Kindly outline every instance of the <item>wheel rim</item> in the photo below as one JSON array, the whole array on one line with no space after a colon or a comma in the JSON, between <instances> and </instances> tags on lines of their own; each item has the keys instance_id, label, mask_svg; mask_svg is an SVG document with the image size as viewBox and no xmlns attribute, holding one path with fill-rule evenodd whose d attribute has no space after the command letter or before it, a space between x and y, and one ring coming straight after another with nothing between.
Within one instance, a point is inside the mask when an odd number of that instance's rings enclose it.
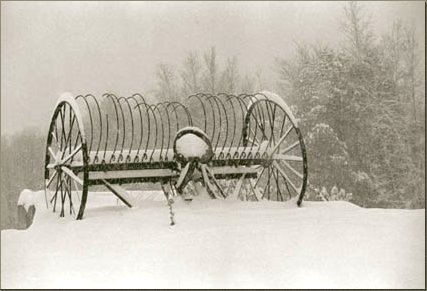
<instances>
[{"instance_id":1,"label":"wheel rim","mask_svg":"<svg viewBox=\"0 0 427 291\"><path fill-rule=\"evenodd\" d=\"M47 141L45 165L45 193L48 206L55 212L59 212L60 217L70 216L76 219L82 219L84 210L86 204L88 187L87 182L88 178L87 165L88 160L86 143L83 134L82 125L79 121L81 120L78 110L75 105L70 102L63 101L58 103L53 116L49 129Z\"/></svg>"},{"instance_id":2,"label":"wheel rim","mask_svg":"<svg viewBox=\"0 0 427 291\"><path fill-rule=\"evenodd\" d=\"M307 162L306 151L302 135L300 129L296 126L283 107L279 104L273 101L266 99L262 99L252 103L248 110L243 131L244 143L247 147L260 148L259 157L263 160L258 172L258 177L255 179L246 179L244 186L247 190L244 199L252 200L261 198L276 201L283 201L288 200L294 197L298 197L298 205L300 205L303 199L307 183Z\"/></svg>"}]
</instances>

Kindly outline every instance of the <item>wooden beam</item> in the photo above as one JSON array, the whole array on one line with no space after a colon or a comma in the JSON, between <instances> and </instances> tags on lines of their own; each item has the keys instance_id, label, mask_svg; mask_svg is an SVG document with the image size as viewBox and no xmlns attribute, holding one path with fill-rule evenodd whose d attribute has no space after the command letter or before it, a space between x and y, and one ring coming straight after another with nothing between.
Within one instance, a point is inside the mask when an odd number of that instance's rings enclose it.
<instances>
[{"instance_id":1,"label":"wooden beam","mask_svg":"<svg viewBox=\"0 0 427 291\"><path fill-rule=\"evenodd\" d=\"M179 173L175 171L168 169L143 169L139 170L120 170L104 172L105 171L95 171L89 172L89 180L102 180L121 179L144 178L160 177L163 178L177 178ZM237 167L231 166L223 166L219 167L211 167L212 173L215 175L229 175L238 174L257 173L259 169L250 167L242 166Z\"/></svg>"},{"instance_id":2,"label":"wooden beam","mask_svg":"<svg viewBox=\"0 0 427 291\"><path fill-rule=\"evenodd\" d=\"M127 201L128 197L128 193L121 187L117 185L113 185L109 183L105 180L102 180L102 181L107 188L115 195L126 205L130 208L132 207L131 203Z\"/></svg>"}]
</instances>

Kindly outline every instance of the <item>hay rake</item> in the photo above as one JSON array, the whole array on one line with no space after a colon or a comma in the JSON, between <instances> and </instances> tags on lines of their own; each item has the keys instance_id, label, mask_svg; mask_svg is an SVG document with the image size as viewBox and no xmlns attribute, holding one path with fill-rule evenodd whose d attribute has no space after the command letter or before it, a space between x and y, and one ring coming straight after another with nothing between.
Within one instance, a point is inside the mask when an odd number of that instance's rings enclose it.
<instances>
[{"instance_id":1,"label":"hay rake","mask_svg":"<svg viewBox=\"0 0 427 291\"><path fill-rule=\"evenodd\" d=\"M129 97L118 97L113 94L105 94L101 96L63 94L57 102L48 132L45 162L45 186L47 202L54 212L59 211L61 217L69 214L77 219L83 219L89 186L104 185L128 206L132 207L132 201L125 189L125 185L140 183L160 183L163 189L168 185L166 196L182 194L189 181L200 181L212 198L223 198L234 197L243 200L257 201L262 199L285 201L295 197L299 207L302 203L307 183L307 159L303 138L296 119L283 99L274 93L264 91L260 93L235 96L226 94L193 94L181 102L165 102L149 105L141 94L135 94Z\"/></svg>"}]
</instances>

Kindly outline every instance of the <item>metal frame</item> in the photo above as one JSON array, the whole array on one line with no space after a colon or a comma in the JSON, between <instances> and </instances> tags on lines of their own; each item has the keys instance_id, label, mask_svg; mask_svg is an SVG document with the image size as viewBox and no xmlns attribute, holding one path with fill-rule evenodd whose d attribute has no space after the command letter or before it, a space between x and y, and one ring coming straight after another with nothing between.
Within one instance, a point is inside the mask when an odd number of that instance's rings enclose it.
<instances>
[{"instance_id":1,"label":"metal frame","mask_svg":"<svg viewBox=\"0 0 427 291\"><path fill-rule=\"evenodd\" d=\"M204 132L212 150L212 157L199 169L209 178L204 181L206 187L217 186L223 192L216 179L234 181L224 196L230 195L244 200L261 199L284 201L296 196L298 206L302 203L307 184L308 171L306 150L302 134L289 107L281 97L271 92L264 91L256 94L243 94L238 96L225 94L212 95L199 93L188 97L186 103L174 102L164 102L156 104L147 104L143 96L137 93L129 97L118 97L112 94L104 94L101 99L90 94L74 97L68 93L61 96L56 105L50 125L47 140L45 169L46 199L55 209L57 198L61 195L61 216L64 216L64 199L69 198L71 207L72 195L82 192L77 219L83 218L89 186L103 185L127 205L132 206L122 185L133 183L145 183L150 182L173 185L179 177L186 162L178 160L173 141L183 128L195 126ZM62 147L62 139L70 140L73 131L81 141L79 148L71 145ZM66 150L74 155L67 160L58 159L52 149L56 141L59 151L63 157ZM70 186L63 186L63 182L52 183L55 178L68 184L81 184L81 189L72 191ZM64 121L64 114L69 114L70 122ZM242 194L243 188L250 189L250 193Z\"/></svg>"}]
</instances>

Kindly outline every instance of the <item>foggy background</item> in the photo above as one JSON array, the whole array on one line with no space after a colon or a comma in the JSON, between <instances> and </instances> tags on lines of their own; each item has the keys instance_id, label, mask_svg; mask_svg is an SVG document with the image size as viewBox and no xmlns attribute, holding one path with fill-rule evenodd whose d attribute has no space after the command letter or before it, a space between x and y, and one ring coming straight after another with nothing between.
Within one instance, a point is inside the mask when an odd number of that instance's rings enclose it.
<instances>
[{"instance_id":1,"label":"foggy background","mask_svg":"<svg viewBox=\"0 0 427 291\"><path fill-rule=\"evenodd\" d=\"M339 24L343 14L343 2L143 2L1 2L1 25L1 130L2 134L18 131L28 126L34 126L46 130L58 96L66 91L76 94L113 92L123 96L137 92L148 94L156 88L156 68L159 63L167 63L178 66L186 52L196 50L206 51L213 45L221 59L237 56L242 71L252 73L260 69L266 80L278 78L273 62L275 57L290 58L295 54L295 43L319 43L335 45L342 41ZM416 25L416 32L420 42L424 44L424 2L379 1L366 3L375 32L380 35L386 32L397 18ZM276 83L270 80L267 85L274 91Z\"/></svg>"},{"instance_id":2,"label":"foggy background","mask_svg":"<svg viewBox=\"0 0 427 291\"><path fill-rule=\"evenodd\" d=\"M335 185L353 193L354 203L366 207L425 208L425 58L425 2L360 2L351 8L348 2L320 2L1 2L1 229L17 227L16 205L19 194L25 188L43 190L43 166L47 131L57 98L64 92L100 95L107 92L127 97L138 91L151 102L192 93L192 88L214 93L203 81L214 65L219 89L235 94L250 93L263 89L279 93L295 108L295 115L301 119L302 132L307 143L310 182L328 192ZM191 62L198 67L198 86L186 86L184 76L191 71ZM345 9L355 12L357 24L362 28L359 32L351 29L351 18ZM359 37L364 40L355 46L354 39ZM355 84L369 93L354 90ZM319 108L326 110L327 114L313 110ZM229 83L239 84L230 90Z\"/></svg>"}]
</instances>

